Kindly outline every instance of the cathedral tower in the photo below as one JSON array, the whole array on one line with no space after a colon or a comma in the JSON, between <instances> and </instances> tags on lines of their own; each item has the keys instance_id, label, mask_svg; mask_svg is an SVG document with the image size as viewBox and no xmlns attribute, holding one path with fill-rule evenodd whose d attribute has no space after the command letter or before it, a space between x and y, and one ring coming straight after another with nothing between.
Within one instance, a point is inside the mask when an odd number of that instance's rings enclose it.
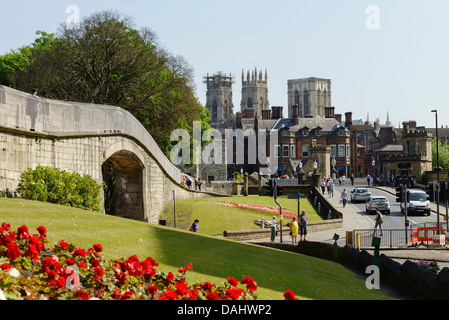
<instances>
[{"instance_id":1,"label":"cathedral tower","mask_svg":"<svg viewBox=\"0 0 449 320\"><path fill-rule=\"evenodd\" d=\"M209 111L211 115L210 125L214 128L219 127L221 123L225 122L228 118L234 114L232 86L234 82L234 79L231 75L227 76L220 72L211 76L207 75L204 79L207 86L206 107Z\"/></svg>"},{"instance_id":2,"label":"cathedral tower","mask_svg":"<svg viewBox=\"0 0 449 320\"><path fill-rule=\"evenodd\" d=\"M247 109L254 109L255 117L262 117L262 110L270 110L269 102L268 97L268 88L267 84L268 78L266 69L265 71L265 76L263 79L262 71L258 72L257 68L251 72L248 69L246 76L244 70L242 70L242 93L241 110L242 112Z\"/></svg>"},{"instance_id":3,"label":"cathedral tower","mask_svg":"<svg viewBox=\"0 0 449 320\"><path fill-rule=\"evenodd\" d=\"M293 113L293 106L299 106L299 118L308 118L325 117L325 109L332 106L332 85L331 80L311 77L313 78L296 79L296 80L288 80L288 99L289 117L292 117Z\"/></svg>"}]
</instances>

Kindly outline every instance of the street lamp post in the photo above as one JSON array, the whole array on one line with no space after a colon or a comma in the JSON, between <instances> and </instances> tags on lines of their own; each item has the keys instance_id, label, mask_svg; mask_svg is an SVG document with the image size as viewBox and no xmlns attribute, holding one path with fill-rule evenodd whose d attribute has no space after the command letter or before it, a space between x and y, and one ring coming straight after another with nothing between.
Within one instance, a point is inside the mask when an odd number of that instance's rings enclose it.
<instances>
[{"instance_id":1,"label":"street lamp post","mask_svg":"<svg viewBox=\"0 0 449 320\"><path fill-rule=\"evenodd\" d=\"M375 166L376 162L373 156L372 166L373 168L372 173L374 177L375 174Z\"/></svg>"},{"instance_id":2,"label":"street lamp post","mask_svg":"<svg viewBox=\"0 0 449 320\"><path fill-rule=\"evenodd\" d=\"M440 191L440 177L439 156L439 144L438 123L438 112L437 110L433 110L430 112L435 113L436 121L436 135L437 155L437 169L436 167L437 173L436 196L437 204L437 234L440 235L440 209L439 211L440 201L439 197Z\"/></svg>"}]
</instances>

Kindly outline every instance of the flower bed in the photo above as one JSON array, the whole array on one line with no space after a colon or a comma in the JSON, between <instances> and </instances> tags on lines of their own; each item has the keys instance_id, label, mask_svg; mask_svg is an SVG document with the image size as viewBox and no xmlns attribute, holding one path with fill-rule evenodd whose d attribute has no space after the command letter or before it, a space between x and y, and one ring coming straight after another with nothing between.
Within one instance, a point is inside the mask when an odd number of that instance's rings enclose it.
<instances>
[{"instance_id":1,"label":"flower bed","mask_svg":"<svg viewBox=\"0 0 449 320\"><path fill-rule=\"evenodd\" d=\"M280 216L280 209L278 208L271 207L265 206L261 206L235 203L233 202L220 201L216 204L230 206L232 207L246 209L254 212L258 212ZM297 213L285 210L282 210L283 217L286 218L290 218L297 217Z\"/></svg>"},{"instance_id":2,"label":"flower bed","mask_svg":"<svg viewBox=\"0 0 449 320\"><path fill-rule=\"evenodd\" d=\"M186 281L186 273L193 268L191 264L186 267L179 268L176 275L171 272L165 274L156 270L158 263L150 257L140 262L137 256L132 256L126 260L107 261L100 255L104 248L100 244L96 244L87 250L61 240L54 247L47 239L47 232L44 226L37 228L38 234L31 234L26 226L19 227L17 232L11 231L10 225L3 223L0 228L0 300L251 300L256 299L257 283L250 277L243 278L240 282L234 278L228 277L226 283L218 285L207 282L189 285ZM289 291L283 296L288 300L295 299L294 293Z\"/></svg>"}]
</instances>

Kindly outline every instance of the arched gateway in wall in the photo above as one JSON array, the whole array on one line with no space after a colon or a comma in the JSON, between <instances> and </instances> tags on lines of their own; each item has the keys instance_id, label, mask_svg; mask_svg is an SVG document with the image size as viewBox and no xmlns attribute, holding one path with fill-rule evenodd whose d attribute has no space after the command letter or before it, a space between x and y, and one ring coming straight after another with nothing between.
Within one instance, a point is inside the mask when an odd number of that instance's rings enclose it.
<instances>
[{"instance_id":1,"label":"arched gateway in wall","mask_svg":"<svg viewBox=\"0 0 449 320\"><path fill-rule=\"evenodd\" d=\"M39 98L37 105L34 97L31 101L30 94L0 86L0 190L15 191L20 179L20 174L30 168L35 168L40 165L53 167L63 170L89 175L98 182L106 184L104 200L106 214L157 224L162 211L172 200L172 190L176 191L177 200L208 196L208 194L188 190L181 185L183 173L169 161L143 126L128 112L117 107L51 100ZM29 109L38 105L38 111L31 113ZM31 114L36 115L35 119L31 119Z\"/></svg>"}]
</instances>

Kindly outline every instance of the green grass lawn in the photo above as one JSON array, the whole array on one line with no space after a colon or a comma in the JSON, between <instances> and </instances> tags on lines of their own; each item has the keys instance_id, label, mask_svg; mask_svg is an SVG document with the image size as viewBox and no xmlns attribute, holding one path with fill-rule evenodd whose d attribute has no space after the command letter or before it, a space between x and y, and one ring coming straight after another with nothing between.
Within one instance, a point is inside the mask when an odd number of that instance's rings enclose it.
<instances>
[{"instance_id":1,"label":"green grass lawn","mask_svg":"<svg viewBox=\"0 0 449 320\"><path fill-rule=\"evenodd\" d=\"M279 208L271 197L230 197L228 198L214 198L192 199L176 202L176 227L180 229L187 230L192 223L196 219L200 220L200 230L201 234L211 236L222 235L224 231L237 230L248 230L260 228L254 222L263 218L267 221L271 221L273 215L264 213L254 212L240 208L233 208L217 204L218 201L231 202L242 204L247 204ZM317 213L308 199L302 199L300 208L306 210L308 216L310 221L321 221L322 219ZM286 210L297 213L298 209L297 200L289 199L281 196L278 200L284 210ZM171 203L165 210L161 218L167 221L167 226L174 226L175 214ZM284 218L284 224L290 223L291 218Z\"/></svg>"},{"instance_id":2,"label":"green grass lawn","mask_svg":"<svg viewBox=\"0 0 449 320\"><path fill-rule=\"evenodd\" d=\"M0 198L0 223L5 222L10 224L14 230L23 225L27 225L31 232L37 233L36 228L41 225L46 226L50 242L56 242L62 239L81 247L90 248L93 244L100 243L104 249L103 253L106 259L114 259L127 258L135 253L141 260L152 256L160 265L159 270L163 272L173 271L192 262L195 271L188 273L187 283L207 281L219 284L226 281L228 276L241 279L245 276L252 276L260 286L257 292L260 300L282 300L285 290L293 290L301 299L324 300L382 300L390 298L380 291L366 289L365 282L357 278L357 276L339 264L288 252L225 240L168 227L153 226L142 222L123 219L70 208L30 201Z\"/></svg>"}]
</instances>

